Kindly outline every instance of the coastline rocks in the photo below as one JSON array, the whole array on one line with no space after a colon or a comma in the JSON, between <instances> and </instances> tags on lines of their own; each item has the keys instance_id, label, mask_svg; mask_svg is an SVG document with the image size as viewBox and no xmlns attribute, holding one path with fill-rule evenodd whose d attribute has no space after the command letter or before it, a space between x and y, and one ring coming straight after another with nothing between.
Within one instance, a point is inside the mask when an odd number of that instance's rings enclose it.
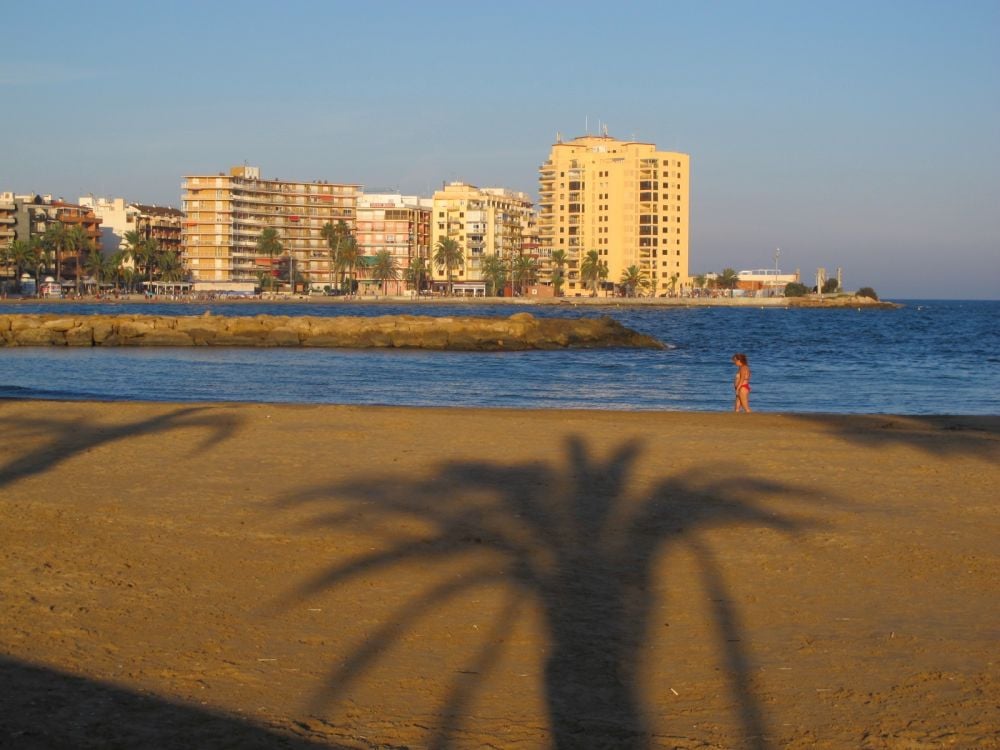
<instances>
[{"instance_id":1,"label":"coastline rocks","mask_svg":"<svg viewBox=\"0 0 1000 750\"><path fill-rule=\"evenodd\" d=\"M0 346L104 346L175 347L182 346L384 348L478 351L509 351L540 349L624 347L639 348L664 348L663 344L652 337L633 331L607 316L580 319L538 318L523 312L504 318L460 317L437 317L406 315L371 317L291 317L285 316L227 317L206 315L197 317L84 315L73 317L50 315L0 315Z\"/></svg>"}]
</instances>

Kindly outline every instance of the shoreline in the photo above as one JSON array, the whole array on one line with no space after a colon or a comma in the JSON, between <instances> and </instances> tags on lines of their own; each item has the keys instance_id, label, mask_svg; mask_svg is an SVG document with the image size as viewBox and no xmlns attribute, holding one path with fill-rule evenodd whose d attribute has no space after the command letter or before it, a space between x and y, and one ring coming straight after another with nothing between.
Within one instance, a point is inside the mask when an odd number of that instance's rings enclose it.
<instances>
[{"instance_id":1,"label":"shoreline","mask_svg":"<svg viewBox=\"0 0 1000 750\"><path fill-rule=\"evenodd\" d=\"M553 714L609 748L628 738L650 746L739 747L755 733L791 750L914 744L990 747L998 737L989 717L1000 697L994 646L1000 554L994 489L1000 482L1000 417L617 412L210 403L0 401L0 599L1 740L31 740L34 747L109 744L176 748L218 746L237 737L241 746L313 748L553 746Z\"/></svg>"},{"instance_id":2,"label":"shoreline","mask_svg":"<svg viewBox=\"0 0 1000 750\"><path fill-rule=\"evenodd\" d=\"M848 308L873 309L898 309L906 306L902 303L845 295L839 296L788 298L721 297L717 298L666 298L584 297L534 298L514 297L416 297L400 296L330 297L322 295L290 295L280 298L264 297L248 299L230 298L208 299L182 298L145 298L140 294L115 299L77 298L42 299L32 298L0 300L0 308L5 305L34 304L59 305L68 304L109 305L125 303L140 304L242 305L251 304L275 304L304 303L322 305L412 305L416 308L426 304L489 306L494 305L528 306L613 307L696 307L843 309Z\"/></svg>"}]
</instances>

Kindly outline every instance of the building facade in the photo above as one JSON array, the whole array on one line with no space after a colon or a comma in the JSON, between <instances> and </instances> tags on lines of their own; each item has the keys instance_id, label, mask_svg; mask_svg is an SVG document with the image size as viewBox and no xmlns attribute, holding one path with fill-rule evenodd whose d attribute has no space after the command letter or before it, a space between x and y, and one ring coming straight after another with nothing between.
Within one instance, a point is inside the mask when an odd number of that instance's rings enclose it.
<instances>
[{"instance_id":1,"label":"building facade","mask_svg":"<svg viewBox=\"0 0 1000 750\"><path fill-rule=\"evenodd\" d=\"M396 292L410 287L405 282L407 272L416 259L423 259L429 266L431 250L431 214L433 203L432 199L415 196L406 196L396 193L359 194L357 207L356 236L360 257L373 259L379 252L388 251L396 262L400 280L395 286ZM370 286L375 286L374 279L361 279ZM359 267L366 268L364 261Z\"/></svg>"},{"instance_id":2,"label":"building facade","mask_svg":"<svg viewBox=\"0 0 1000 750\"><path fill-rule=\"evenodd\" d=\"M299 182L261 178L258 167L241 166L232 168L228 174L186 176L183 183L184 218L182 236L184 265L198 288L211 288L212 283L257 282L262 274L272 273L279 258L264 257L256 247L264 228L275 228L282 247L282 256L292 261L297 276L304 277L308 286L319 289L328 284L333 271L329 252L321 234L323 225L344 220L353 231L355 227L359 185L323 181Z\"/></svg>"},{"instance_id":3,"label":"building facade","mask_svg":"<svg viewBox=\"0 0 1000 750\"><path fill-rule=\"evenodd\" d=\"M485 293L485 281L482 271L482 260L489 255L495 255L508 263L523 251L527 231L533 231L534 221L532 202L527 194L502 188L480 188L461 182L453 182L434 193L431 223L431 253L432 259L439 241L446 237L456 240L463 254L463 264L451 270L456 292L476 294ZM432 261L431 268L435 288L443 291L447 285L447 270Z\"/></svg>"},{"instance_id":4,"label":"building facade","mask_svg":"<svg viewBox=\"0 0 1000 750\"><path fill-rule=\"evenodd\" d=\"M155 239L161 250L168 250L180 254L182 249L181 234L184 215L180 209L127 202L124 198L105 198L91 195L79 198L79 205L90 208L101 221L101 239L102 251L108 256L127 246L125 239L126 232L136 231L145 239ZM133 265L130 259L126 265Z\"/></svg>"},{"instance_id":5,"label":"building facade","mask_svg":"<svg viewBox=\"0 0 1000 750\"><path fill-rule=\"evenodd\" d=\"M575 297L589 292L579 270L588 251L596 250L600 261L606 265L608 287L615 285L629 266L637 266L649 284L648 292L659 296L680 292L689 286L689 205L690 159L688 154L658 151L653 144L619 140L606 135L589 135L553 144L549 158L539 169L540 200L539 239L544 254L561 249L566 255L564 294Z\"/></svg>"}]
</instances>

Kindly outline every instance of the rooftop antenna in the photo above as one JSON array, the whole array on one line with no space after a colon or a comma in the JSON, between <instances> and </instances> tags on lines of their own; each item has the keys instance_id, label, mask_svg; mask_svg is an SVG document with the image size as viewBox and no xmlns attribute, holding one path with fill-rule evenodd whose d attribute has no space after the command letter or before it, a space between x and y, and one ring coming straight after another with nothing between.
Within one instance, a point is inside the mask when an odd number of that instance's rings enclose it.
<instances>
[{"instance_id":1,"label":"rooftop antenna","mask_svg":"<svg viewBox=\"0 0 1000 750\"><path fill-rule=\"evenodd\" d=\"M589 134L589 115L585 115L585 134Z\"/></svg>"},{"instance_id":2,"label":"rooftop antenna","mask_svg":"<svg viewBox=\"0 0 1000 750\"><path fill-rule=\"evenodd\" d=\"M602 125L602 134L606 137L608 137L608 127L606 123Z\"/></svg>"}]
</instances>

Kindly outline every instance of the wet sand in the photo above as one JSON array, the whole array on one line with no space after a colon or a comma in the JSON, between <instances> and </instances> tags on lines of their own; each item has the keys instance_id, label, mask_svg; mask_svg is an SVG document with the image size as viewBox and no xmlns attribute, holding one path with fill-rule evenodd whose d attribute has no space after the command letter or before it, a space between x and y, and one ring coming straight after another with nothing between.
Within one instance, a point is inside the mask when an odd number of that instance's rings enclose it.
<instances>
[{"instance_id":1,"label":"wet sand","mask_svg":"<svg viewBox=\"0 0 1000 750\"><path fill-rule=\"evenodd\" d=\"M341 748L500 747L860 748L999 747L1000 530L996 497L1000 479L1000 418L931 418L415 409L323 406L119 404L0 401L0 747L337 747Z\"/></svg>"}]
</instances>

